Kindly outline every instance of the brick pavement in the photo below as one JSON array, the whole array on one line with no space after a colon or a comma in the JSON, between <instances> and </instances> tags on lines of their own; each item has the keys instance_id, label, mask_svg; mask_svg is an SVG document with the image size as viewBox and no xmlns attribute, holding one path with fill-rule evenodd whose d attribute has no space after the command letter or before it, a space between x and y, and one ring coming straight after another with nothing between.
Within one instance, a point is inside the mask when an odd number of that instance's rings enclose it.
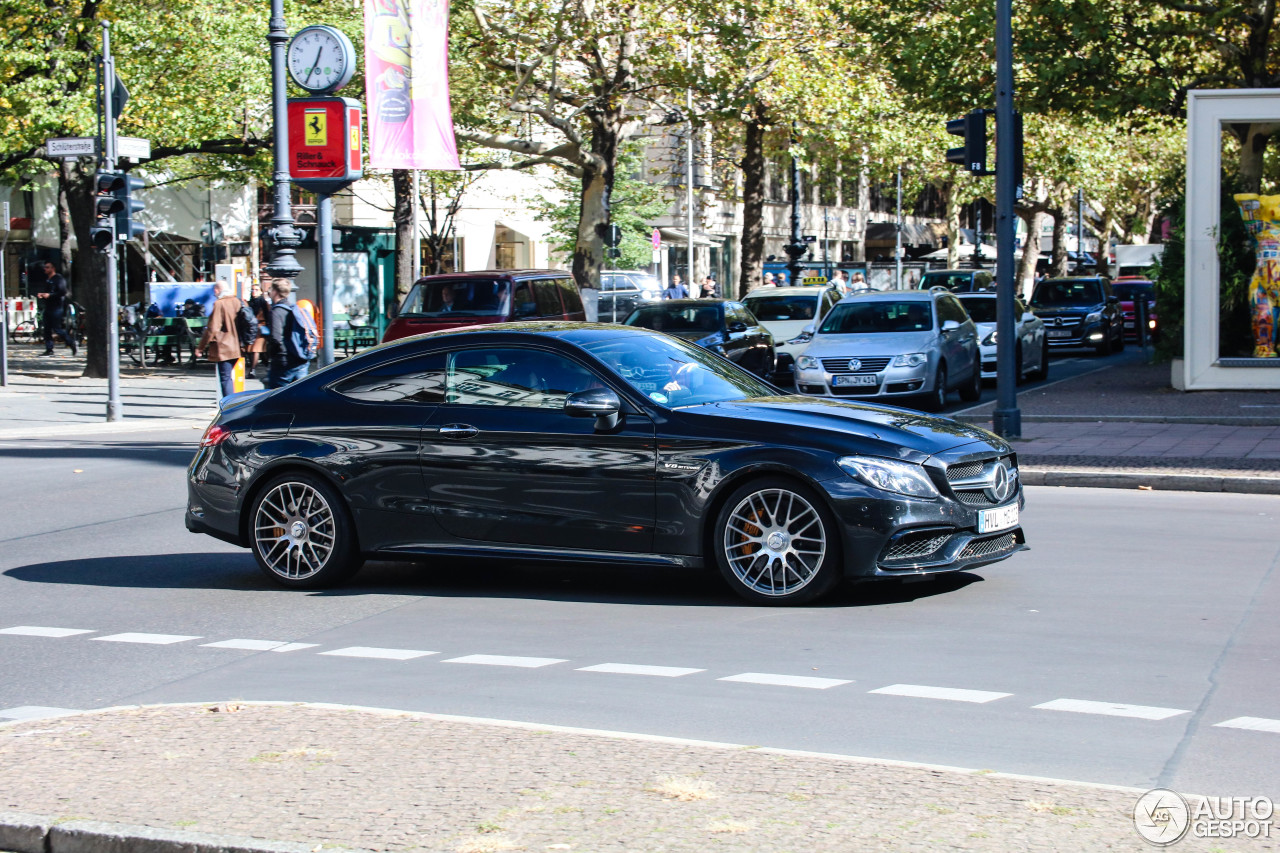
<instances>
[{"instance_id":1,"label":"brick pavement","mask_svg":"<svg viewBox=\"0 0 1280 853\"><path fill-rule=\"evenodd\" d=\"M1149 850L1134 831L1131 815L1137 794L1129 790L965 771L735 747L620 737L398 713L313 706L222 704L111 710L0 727L0 810L302 842L322 850L342 845L373 850L486 851L863 851L945 849L978 851ZM1177 845L1180 851L1275 849L1263 842L1203 843L1189 839Z\"/></svg>"}]
</instances>

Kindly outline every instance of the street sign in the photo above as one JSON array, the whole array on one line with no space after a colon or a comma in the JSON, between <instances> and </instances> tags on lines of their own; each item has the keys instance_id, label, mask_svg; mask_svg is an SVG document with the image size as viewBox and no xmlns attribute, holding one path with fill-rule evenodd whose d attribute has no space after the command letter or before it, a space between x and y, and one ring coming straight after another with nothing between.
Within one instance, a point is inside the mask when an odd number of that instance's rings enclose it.
<instances>
[{"instance_id":1,"label":"street sign","mask_svg":"<svg viewBox=\"0 0 1280 853\"><path fill-rule=\"evenodd\" d=\"M72 137L68 138L50 138L45 141L46 157L58 157L71 158L83 156L95 156L97 152L97 139L92 137Z\"/></svg>"},{"instance_id":2,"label":"street sign","mask_svg":"<svg viewBox=\"0 0 1280 853\"><path fill-rule=\"evenodd\" d=\"M362 109L359 102L351 99L332 97L295 99L288 100L288 162L291 179L295 183L321 193L336 192L362 176L362 163L360 130Z\"/></svg>"},{"instance_id":3,"label":"street sign","mask_svg":"<svg viewBox=\"0 0 1280 853\"><path fill-rule=\"evenodd\" d=\"M659 231L656 227L652 232L651 239L653 251L657 252L660 248L661 244L661 236Z\"/></svg>"},{"instance_id":4,"label":"street sign","mask_svg":"<svg viewBox=\"0 0 1280 853\"><path fill-rule=\"evenodd\" d=\"M151 155L151 143L149 139L118 136L116 148L118 157L138 161L150 159Z\"/></svg>"},{"instance_id":5,"label":"street sign","mask_svg":"<svg viewBox=\"0 0 1280 853\"><path fill-rule=\"evenodd\" d=\"M0 232L8 232L10 229L10 201L0 202ZM0 299L3 299L3 292L0 292ZM0 264L4 260L0 259Z\"/></svg>"}]
</instances>

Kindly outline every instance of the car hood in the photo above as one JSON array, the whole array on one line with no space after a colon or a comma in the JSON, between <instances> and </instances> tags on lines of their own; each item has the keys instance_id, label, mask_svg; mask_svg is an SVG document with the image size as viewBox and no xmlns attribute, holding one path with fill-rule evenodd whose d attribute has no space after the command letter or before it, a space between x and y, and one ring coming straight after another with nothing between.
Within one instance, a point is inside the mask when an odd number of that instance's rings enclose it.
<instances>
[{"instance_id":1,"label":"car hood","mask_svg":"<svg viewBox=\"0 0 1280 853\"><path fill-rule=\"evenodd\" d=\"M890 406L789 395L709 404L684 410L710 416L743 419L764 424L771 432L780 429L822 431L838 441L841 436L861 438L859 448L843 448L843 452L866 452L887 457L909 458L914 461L967 444L980 443L1000 452L1011 452L1011 448L1004 440L984 429L947 418Z\"/></svg>"},{"instance_id":2,"label":"car hood","mask_svg":"<svg viewBox=\"0 0 1280 853\"><path fill-rule=\"evenodd\" d=\"M805 351L806 355L818 357L854 355L893 355L928 350L936 339L936 331L857 334L817 334Z\"/></svg>"},{"instance_id":3,"label":"car hood","mask_svg":"<svg viewBox=\"0 0 1280 853\"><path fill-rule=\"evenodd\" d=\"M1040 318L1059 316L1081 316L1096 312L1102 311L1105 307L1105 303L1098 303L1088 306L1064 306L1049 308L1033 308L1034 313Z\"/></svg>"},{"instance_id":4,"label":"car hood","mask_svg":"<svg viewBox=\"0 0 1280 853\"><path fill-rule=\"evenodd\" d=\"M805 328L814 326L814 319L806 320L786 320L760 321L760 325L770 332L775 339L781 341L789 341L801 333Z\"/></svg>"}]
</instances>

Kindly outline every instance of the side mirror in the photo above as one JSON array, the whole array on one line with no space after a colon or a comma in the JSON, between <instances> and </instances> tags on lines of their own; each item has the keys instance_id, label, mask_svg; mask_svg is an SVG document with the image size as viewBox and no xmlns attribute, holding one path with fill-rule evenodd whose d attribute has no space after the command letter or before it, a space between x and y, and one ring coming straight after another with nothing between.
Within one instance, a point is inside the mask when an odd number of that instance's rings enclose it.
<instances>
[{"instance_id":1,"label":"side mirror","mask_svg":"<svg viewBox=\"0 0 1280 853\"><path fill-rule=\"evenodd\" d=\"M1112 295L1106 298L1107 304L1118 304L1120 300L1118 296Z\"/></svg>"},{"instance_id":2,"label":"side mirror","mask_svg":"<svg viewBox=\"0 0 1280 853\"><path fill-rule=\"evenodd\" d=\"M749 328L747 324L741 321L736 321L728 324L728 331L734 333L738 333L746 331Z\"/></svg>"},{"instance_id":3,"label":"side mirror","mask_svg":"<svg viewBox=\"0 0 1280 853\"><path fill-rule=\"evenodd\" d=\"M596 418L595 429L600 430L611 430L618 425L620 417L621 401L615 392L609 389L589 389L572 394L567 397L564 404L564 412L571 417L592 417Z\"/></svg>"},{"instance_id":4,"label":"side mirror","mask_svg":"<svg viewBox=\"0 0 1280 853\"><path fill-rule=\"evenodd\" d=\"M954 331L959 329L961 325L958 321L952 320L948 320L943 322L940 330L945 333Z\"/></svg>"}]
</instances>

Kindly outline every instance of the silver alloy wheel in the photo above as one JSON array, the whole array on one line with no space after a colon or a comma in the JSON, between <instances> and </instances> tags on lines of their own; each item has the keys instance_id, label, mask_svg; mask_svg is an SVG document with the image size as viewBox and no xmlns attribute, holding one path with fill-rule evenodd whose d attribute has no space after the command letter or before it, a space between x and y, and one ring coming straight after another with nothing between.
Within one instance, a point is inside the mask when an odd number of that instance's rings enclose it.
<instances>
[{"instance_id":1,"label":"silver alloy wheel","mask_svg":"<svg viewBox=\"0 0 1280 853\"><path fill-rule=\"evenodd\" d=\"M325 567L333 553L336 534L334 512L325 497L312 486L299 482L285 482L276 486L259 501L254 520L254 534L255 546L263 561L273 572L286 579L297 580L309 578Z\"/></svg>"},{"instance_id":2,"label":"silver alloy wheel","mask_svg":"<svg viewBox=\"0 0 1280 853\"><path fill-rule=\"evenodd\" d=\"M733 510L725 523L722 546L730 569L744 586L762 596L783 596L797 592L813 580L824 561L827 543L823 522L815 508L801 496L787 489L769 488L748 494Z\"/></svg>"}]
</instances>

